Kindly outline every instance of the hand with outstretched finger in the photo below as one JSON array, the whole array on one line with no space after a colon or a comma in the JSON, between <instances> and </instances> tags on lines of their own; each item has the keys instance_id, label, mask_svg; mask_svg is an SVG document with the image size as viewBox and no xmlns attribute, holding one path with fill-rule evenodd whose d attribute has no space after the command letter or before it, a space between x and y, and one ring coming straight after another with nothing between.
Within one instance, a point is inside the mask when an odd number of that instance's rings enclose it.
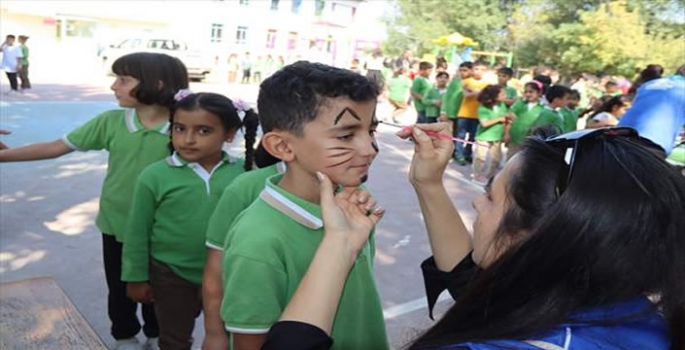
<instances>
[{"instance_id":1,"label":"hand with outstretched finger","mask_svg":"<svg viewBox=\"0 0 685 350\"><path fill-rule=\"evenodd\" d=\"M441 183L443 174L448 163L452 156L454 149L454 142L448 138L442 138L432 137L426 134L426 131L452 136L452 123L442 123L422 124L417 124L410 128L405 128L396 133L401 138L406 139L411 137L414 141L415 151L413 156L409 174L409 180L414 186L422 184Z\"/></svg>"},{"instance_id":2,"label":"hand with outstretched finger","mask_svg":"<svg viewBox=\"0 0 685 350\"><path fill-rule=\"evenodd\" d=\"M368 240L371 231L384 215L384 209L377 207L376 201L365 191L355 187L346 187L336 193L330 179L323 173L317 171L317 176L320 182L320 197L325 235L324 239L333 239L338 240L346 247L351 259L355 259Z\"/></svg>"}]
</instances>

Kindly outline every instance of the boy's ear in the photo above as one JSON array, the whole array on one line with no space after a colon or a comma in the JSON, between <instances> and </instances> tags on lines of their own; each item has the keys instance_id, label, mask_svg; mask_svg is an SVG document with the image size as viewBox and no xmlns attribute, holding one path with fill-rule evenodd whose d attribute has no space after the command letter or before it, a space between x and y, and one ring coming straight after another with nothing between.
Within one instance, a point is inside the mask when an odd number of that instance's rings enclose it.
<instances>
[{"instance_id":1,"label":"boy's ear","mask_svg":"<svg viewBox=\"0 0 685 350\"><path fill-rule=\"evenodd\" d=\"M266 151L275 157L285 162L291 162L296 157L288 141L287 135L283 134L285 132L273 131L267 133L263 135L261 142Z\"/></svg>"}]
</instances>

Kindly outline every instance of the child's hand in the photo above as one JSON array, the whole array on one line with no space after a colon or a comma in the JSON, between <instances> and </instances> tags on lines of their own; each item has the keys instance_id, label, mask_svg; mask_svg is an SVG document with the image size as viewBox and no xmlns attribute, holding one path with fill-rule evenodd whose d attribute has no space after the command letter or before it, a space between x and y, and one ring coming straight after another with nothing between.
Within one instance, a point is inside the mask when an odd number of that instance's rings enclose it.
<instances>
[{"instance_id":1,"label":"child's hand","mask_svg":"<svg viewBox=\"0 0 685 350\"><path fill-rule=\"evenodd\" d=\"M376 207L376 201L372 199L368 193L355 187L346 187L341 191L335 194L331 180L324 174L318 171L317 176L320 182L320 193L325 235L324 239L340 239L348 249L351 258L355 261L359 252L366 243L371 231L384 215L384 209Z\"/></svg>"},{"instance_id":2,"label":"child's hand","mask_svg":"<svg viewBox=\"0 0 685 350\"><path fill-rule=\"evenodd\" d=\"M505 115L506 121L506 123L510 123L516 120L516 115L512 113L508 113Z\"/></svg>"},{"instance_id":3,"label":"child's hand","mask_svg":"<svg viewBox=\"0 0 685 350\"><path fill-rule=\"evenodd\" d=\"M510 134L509 136L508 134L503 137L503 141L506 146L508 146L510 142Z\"/></svg>"},{"instance_id":4,"label":"child's hand","mask_svg":"<svg viewBox=\"0 0 685 350\"><path fill-rule=\"evenodd\" d=\"M148 282L127 282L127 296L131 299L137 302L144 303L150 303L154 302L152 290Z\"/></svg>"},{"instance_id":5,"label":"child's hand","mask_svg":"<svg viewBox=\"0 0 685 350\"><path fill-rule=\"evenodd\" d=\"M442 100L436 100L432 103L437 107L441 107L442 105Z\"/></svg>"},{"instance_id":6,"label":"child's hand","mask_svg":"<svg viewBox=\"0 0 685 350\"><path fill-rule=\"evenodd\" d=\"M439 117L439 121L441 122L445 122L449 121L449 119L446 114L445 112L441 112L440 116Z\"/></svg>"},{"instance_id":7,"label":"child's hand","mask_svg":"<svg viewBox=\"0 0 685 350\"><path fill-rule=\"evenodd\" d=\"M403 129L396 133L401 138L406 139L410 137L414 139L415 149L409 174L410 182L415 186L421 184L434 183L441 183L443 174L448 163L453 153L454 147L454 141L447 139L429 137L423 130L452 135L452 123L434 123L432 124L417 124L410 128Z\"/></svg>"}]
</instances>

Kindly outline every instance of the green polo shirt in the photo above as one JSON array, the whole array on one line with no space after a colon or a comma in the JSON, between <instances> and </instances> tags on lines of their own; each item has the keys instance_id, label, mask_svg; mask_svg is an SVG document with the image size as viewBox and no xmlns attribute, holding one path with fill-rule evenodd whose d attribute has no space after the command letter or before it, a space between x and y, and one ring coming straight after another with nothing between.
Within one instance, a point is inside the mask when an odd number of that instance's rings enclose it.
<instances>
[{"instance_id":1,"label":"green polo shirt","mask_svg":"<svg viewBox=\"0 0 685 350\"><path fill-rule=\"evenodd\" d=\"M521 145L525 140L538 116L544 108L541 103L536 103L532 104L523 100L519 100L512 105L510 111L516 115L516 119L512 123L509 131L510 139L510 144L515 145Z\"/></svg>"},{"instance_id":2,"label":"green polo shirt","mask_svg":"<svg viewBox=\"0 0 685 350\"><path fill-rule=\"evenodd\" d=\"M507 85L504 89L506 98L509 99L513 99L518 97L518 91L513 87Z\"/></svg>"},{"instance_id":3,"label":"green polo shirt","mask_svg":"<svg viewBox=\"0 0 685 350\"><path fill-rule=\"evenodd\" d=\"M306 272L323 237L324 233L320 207L295 196L278 186L283 175L276 175L268 179L265 189L250 207L242 212L231 227L231 240L225 253L223 265L224 297L220 314L229 332L246 334L265 334L278 320ZM366 349L383 350L389 348L380 300L373 274L373 261L374 251L373 233L360 253L355 264L348 275L335 318L331 336L335 340L332 349Z\"/></svg>"},{"instance_id":4,"label":"green polo shirt","mask_svg":"<svg viewBox=\"0 0 685 350\"><path fill-rule=\"evenodd\" d=\"M197 163L188 163L175 153L166 159L152 164L143 171L136 185L126 230L122 258L122 281L137 282L149 280L149 262L151 257L165 264L176 274L182 278L196 284L201 284L206 257L205 236L209 219L223 191L239 174L243 173L243 162L233 160L225 154L223 159L209 172Z\"/></svg>"},{"instance_id":5,"label":"green polo shirt","mask_svg":"<svg viewBox=\"0 0 685 350\"><path fill-rule=\"evenodd\" d=\"M564 127L564 133L573 131L577 130L578 115L578 111L573 110L567 107L563 107L560 111L563 117Z\"/></svg>"},{"instance_id":6,"label":"green polo shirt","mask_svg":"<svg viewBox=\"0 0 685 350\"><path fill-rule=\"evenodd\" d=\"M410 78L405 75L402 75L389 79L388 84L388 98L391 100L402 103L407 103L407 93L412 86L412 82Z\"/></svg>"},{"instance_id":7,"label":"green polo shirt","mask_svg":"<svg viewBox=\"0 0 685 350\"><path fill-rule=\"evenodd\" d=\"M206 237L206 247L214 249L223 250L231 224L238 214L251 205L264 188L267 178L285 171L285 163L281 162L273 165L244 173L237 177L224 191L209 221Z\"/></svg>"},{"instance_id":8,"label":"green polo shirt","mask_svg":"<svg viewBox=\"0 0 685 350\"><path fill-rule=\"evenodd\" d=\"M425 106L425 113L427 117L432 117L437 118L440 114L441 107L435 106L433 103L436 101L442 101L445 94L447 90L445 89L440 89L436 87L431 87L424 96L423 101L422 101Z\"/></svg>"},{"instance_id":9,"label":"green polo shirt","mask_svg":"<svg viewBox=\"0 0 685 350\"><path fill-rule=\"evenodd\" d=\"M97 227L105 234L114 235L119 242L123 242L124 227L128 213L135 183L142 170L149 165L168 156L169 152L168 146L170 139L168 132L170 123L165 122L151 129L146 128L139 120L134 110L111 110L103 113L63 137L63 141L72 149L81 151L94 150L109 150L107 173L103 183L100 198L99 212L96 221Z\"/></svg>"},{"instance_id":10,"label":"green polo shirt","mask_svg":"<svg viewBox=\"0 0 685 350\"><path fill-rule=\"evenodd\" d=\"M532 128L537 128L542 127L548 125L552 125L558 128L559 132L564 133L564 119L560 111L556 111L550 108L546 107L540 112L537 118L533 124Z\"/></svg>"},{"instance_id":11,"label":"green polo shirt","mask_svg":"<svg viewBox=\"0 0 685 350\"><path fill-rule=\"evenodd\" d=\"M427 93L432 86L429 81L425 78L417 75L413 80L410 92L421 94L423 97ZM426 107L422 100L420 99L413 98L415 108L417 112L424 112L426 109Z\"/></svg>"},{"instance_id":12,"label":"green polo shirt","mask_svg":"<svg viewBox=\"0 0 685 350\"><path fill-rule=\"evenodd\" d=\"M443 96L443 102L441 108L441 112L444 112L448 118L453 119L457 119L457 113L460 107L463 96L462 82L461 79L453 79L448 85L446 93Z\"/></svg>"},{"instance_id":13,"label":"green polo shirt","mask_svg":"<svg viewBox=\"0 0 685 350\"><path fill-rule=\"evenodd\" d=\"M23 66L28 66L29 64L29 48L25 45L21 45L22 55L23 55L21 61Z\"/></svg>"},{"instance_id":14,"label":"green polo shirt","mask_svg":"<svg viewBox=\"0 0 685 350\"><path fill-rule=\"evenodd\" d=\"M478 109L478 118L479 122L475 138L475 140L492 142L497 141L502 141L504 134L504 123L498 123L484 128L480 123L481 121L497 119L504 116L509 111L504 103L500 103L492 107L480 106Z\"/></svg>"}]
</instances>

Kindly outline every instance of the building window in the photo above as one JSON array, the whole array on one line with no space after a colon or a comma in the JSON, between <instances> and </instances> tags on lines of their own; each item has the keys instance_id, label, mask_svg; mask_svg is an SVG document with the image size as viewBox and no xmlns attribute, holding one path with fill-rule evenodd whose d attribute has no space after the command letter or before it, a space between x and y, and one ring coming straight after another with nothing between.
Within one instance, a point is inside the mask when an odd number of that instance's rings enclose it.
<instances>
[{"instance_id":1,"label":"building window","mask_svg":"<svg viewBox=\"0 0 685 350\"><path fill-rule=\"evenodd\" d=\"M279 0L271 0L271 5L270 9L273 11L277 11L278 10Z\"/></svg>"},{"instance_id":2,"label":"building window","mask_svg":"<svg viewBox=\"0 0 685 350\"><path fill-rule=\"evenodd\" d=\"M302 4L302 0L292 0L292 7L291 10L293 11L291 12L296 14L300 12L301 4Z\"/></svg>"},{"instance_id":3,"label":"building window","mask_svg":"<svg viewBox=\"0 0 685 350\"><path fill-rule=\"evenodd\" d=\"M211 25L211 40L209 40L213 43L219 43L223 41L222 39L223 35L223 24L217 24L215 23Z\"/></svg>"},{"instance_id":4,"label":"building window","mask_svg":"<svg viewBox=\"0 0 685 350\"><path fill-rule=\"evenodd\" d=\"M297 32L289 32L288 35L287 46L288 50L294 50L297 48L298 34Z\"/></svg>"},{"instance_id":5,"label":"building window","mask_svg":"<svg viewBox=\"0 0 685 350\"><path fill-rule=\"evenodd\" d=\"M248 0L239 0L239 4L243 6L248 6L250 1Z\"/></svg>"},{"instance_id":6,"label":"building window","mask_svg":"<svg viewBox=\"0 0 685 350\"><path fill-rule=\"evenodd\" d=\"M267 33L266 47L271 49L275 48L276 41L277 35L277 30L275 29L269 29Z\"/></svg>"},{"instance_id":7,"label":"building window","mask_svg":"<svg viewBox=\"0 0 685 350\"><path fill-rule=\"evenodd\" d=\"M247 40L247 37L248 27L244 26L238 26L236 32L236 44L242 45L246 44Z\"/></svg>"},{"instance_id":8,"label":"building window","mask_svg":"<svg viewBox=\"0 0 685 350\"><path fill-rule=\"evenodd\" d=\"M323 13L325 6L325 0L316 0L315 3L315 15L317 16L321 16Z\"/></svg>"}]
</instances>

